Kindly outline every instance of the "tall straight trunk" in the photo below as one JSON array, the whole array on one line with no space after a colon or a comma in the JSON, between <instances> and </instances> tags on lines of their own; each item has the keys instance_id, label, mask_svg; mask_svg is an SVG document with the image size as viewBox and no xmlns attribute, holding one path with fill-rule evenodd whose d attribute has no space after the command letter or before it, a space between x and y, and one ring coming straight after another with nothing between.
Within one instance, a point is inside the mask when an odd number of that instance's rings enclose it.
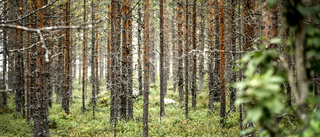
<instances>
[{"instance_id":1,"label":"tall straight trunk","mask_svg":"<svg viewBox=\"0 0 320 137\"><path fill-rule=\"evenodd\" d=\"M111 44L111 66L110 64L111 70L110 74L111 80L111 93L110 98L111 98L110 117L110 122L116 125L118 117L117 116L118 113L117 108L118 89L117 86L117 76L116 69L117 62L116 58L118 50L117 48L118 40L117 30L118 30L117 16L118 12L118 4L117 0L112 0L111 3L111 35L112 33L111 39L112 43Z\"/></svg>"},{"instance_id":2,"label":"tall straight trunk","mask_svg":"<svg viewBox=\"0 0 320 137\"><path fill-rule=\"evenodd\" d=\"M128 93L127 97L128 105L128 119L133 119L133 97L132 99L133 89L133 57L132 46L131 46L133 41L132 36L132 14L130 11L128 14L128 41L129 53L128 61L129 59L128 66ZM129 1L128 4L129 10L132 10L132 1Z\"/></svg>"},{"instance_id":3,"label":"tall straight trunk","mask_svg":"<svg viewBox=\"0 0 320 137\"><path fill-rule=\"evenodd\" d=\"M156 66L157 62L155 59L155 22L154 24L155 16L155 12L156 14L155 10L150 10L150 27L149 31L150 35L150 56L149 54L150 62L150 69L149 67L150 71L149 73L150 77L150 83L148 84L152 84L155 83L155 77L156 77L155 75L157 70Z\"/></svg>"},{"instance_id":4,"label":"tall straight trunk","mask_svg":"<svg viewBox=\"0 0 320 137\"><path fill-rule=\"evenodd\" d=\"M25 99L24 80L24 56L23 52L19 52L21 53L13 53L16 54L15 68L16 72L15 71L16 77L16 84L17 84L15 88L16 88L16 111L20 113L22 112L23 117L25 117ZM17 39L16 38L17 43L17 47L15 48L22 49L23 47L23 33L21 29L16 29L16 33ZM22 16L23 14L23 10L20 8L18 7L22 7L23 2L22 0L18 0L17 3L17 12L19 16ZM17 24L20 25L24 25L22 24Z\"/></svg>"},{"instance_id":5,"label":"tall straight trunk","mask_svg":"<svg viewBox=\"0 0 320 137\"><path fill-rule=\"evenodd\" d=\"M142 80L143 82L142 73L142 51L141 46L142 41L141 34L142 27L141 23L142 25L142 21L141 17L142 19L141 9L142 5L140 1L139 3L138 8L138 23L137 21L138 27L138 32L137 36L138 40L138 50L137 48L138 52L138 75L139 95L142 95L143 91L143 85Z\"/></svg>"},{"instance_id":6,"label":"tall straight trunk","mask_svg":"<svg viewBox=\"0 0 320 137\"><path fill-rule=\"evenodd\" d=\"M219 37L219 41L220 59L220 84L221 88L220 109L220 119L221 119L220 123L224 124L225 123L226 113L226 105L225 88L225 79L224 75L225 71L225 56L224 52L225 48L224 43L224 31L225 27L224 20L224 6L223 1L219 1Z\"/></svg>"},{"instance_id":7,"label":"tall straight trunk","mask_svg":"<svg viewBox=\"0 0 320 137\"><path fill-rule=\"evenodd\" d=\"M182 104L183 102L184 97L183 94L183 70L182 72L183 66L183 51L182 34L183 36L182 25L183 21L182 16L183 11L182 7L183 3L182 0L179 0L178 3L178 45L179 49L178 54L178 69L177 74L178 72L178 82L179 98L179 103Z\"/></svg>"},{"instance_id":8,"label":"tall straight trunk","mask_svg":"<svg viewBox=\"0 0 320 137\"><path fill-rule=\"evenodd\" d=\"M145 29L144 30L144 67L145 76L144 74L144 94L143 117L143 137L148 137L148 118L149 100L149 63L150 65L149 56L149 42L150 44L149 37L149 0L145 0L144 25Z\"/></svg>"},{"instance_id":9,"label":"tall straight trunk","mask_svg":"<svg viewBox=\"0 0 320 137\"><path fill-rule=\"evenodd\" d=\"M173 76L173 91L176 92L177 82L178 78L177 71L177 55L178 47L176 43L177 39L176 38L176 32L175 28L176 29L175 25L177 9L173 9L175 10L172 10L171 21L171 39L172 49L171 53L172 57L172 63L171 67ZM177 7L175 2L176 1L172 0L171 1L173 5L173 7Z\"/></svg>"},{"instance_id":10,"label":"tall straight trunk","mask_svg":"<svg viewBox=\"0 0 320 137\"><path fill-rule=\"evenodd\" d=\"M236 4L236 0L232 0L230 1L231 7L230 5L231 19L231 49L232 55L231 53L232 58L231 63L231 81L229 82L233 83L236 82L236 77L237 77L235 72L233 72L233 71L235 67L236 49L236 37L235 33L236 29L235 16L236 15L235 10ZM235 106L236 107L234 103L236 99L236 89L232 87L230 87L230 107L233 111L237 111L236 110Z\"/></svg>"},{"instance_id":11,"label":"tall straight trunk","mask_svg":"<svg viewBox=\"0 0 320 137\"><path fill-rule=\"evenodd\" d=\"M83 51L82 55L83 53L82 61L83 59L82 64L82 74L83 72L82 77L82 114L84 114L85 110L85 101L86 95L85 97L86 89L86 74L87 68L86 70L87 64L86 66L87 58L87 43L86 45L87 37L87 33L85 28L83 31ZM84 13L83 17L84 19L84 23L88 22L87 21L87 13L86 4L87 0L83 0L84 3L83 4Z\"/></svg>"},{"instance_id":12,"label":"tall straight trunk","mask_svg":"<svg viewBox=\"0 0 320 137\"><path fill-rule=\"evenodd\" d=\"M164 63L165 56L164 58L164 47L167 45L164 45L164 19L163 10L164 10L163 6L164 0L160 0L160 115L161 117L165 115L164 102L165 91L164 83L166 79L164 78L166 77L164 65L165 61Z\"/></svg>"},{"instance_id":13,"label":"tall straight trunk","mask_svg":"<svg viewBox=\"0 0 320 137\"><path fill-rule=\"evenodd\" d=\"M109 18L108 25L108 32L107 36L108 34L107 49L107 63L106 80L107 86L106 84L106 89L109 90L111 89L111 75L112 71L111 64L112 56L111 52L112 46L111 48L112 44L112 40L111 42L113 33L111 30L112 24L111 18L112 20L111 15L111 1L108 5L108 20Z\"/></svg>"},{"instance_id":14,"label":"tall straight trunk","mask_svg":"<svg viewBox=\"0 0 320 137\"><path fill-rule=\"evenodd\" d=\"M239 121L240 131L243 131L243 105L239 105ZM242 57L242 40L243 38L240 34L238 37L238 49L239 53L237 59L241 59ZM238 20L238 27L240 31L239 31L242 35L243 30L242 29L242 18L239 19L241 20ZM242 11L241 8L242 3L240 2L243 0L239 0L238 3L238 15L240 15L241 18L241 11ZM238 74L238 81L241 81L242 79L242 70L240 70Z\"/></svg>"},{"instance_id":15,"label":"tall straight trunk","mask_svg":"<svg viewBox=\"0 0 320 137\"><path fill-rule=\"evenodd\" d=\"M199 70L198 75L199 77L198 88L200 92L203 88L204 84L204 73L205 75L204 68L204 60L205 62L204 56L205 40L206 40L205 35L206 31L205 26L206 22L205 21L206 17L205 14L205 10L207 3L207 1L203 0L200 1L201 5L200 12L201 19L200 23L199 42L199 49L198 47L199 53Z\"/></svg>"},{"instance_id":16,"label":"tall straight trunk","mask_svg":"<svg viewBox=\"0 0 320 137\"><path fill-rule=\"evenodd\" d=\"M192 85L192 107L195 108L196 108L196 99L197 93L196 95L197 87L197 82L196 78L197 74L197 56L196 51L197 45L196 47L197 43L197 15L196 11L197 13L196 5L197 7L197 0L194 0L193 5L193 43L192 41L193 45L193 68Z\"/></svg>"},{"instance_id":17,"label":"tall straight trunk","mask_svg":"<svg viewBox=\"0 0 320 137\"><path fill-rule=\"evenodd\" d=\"M167 14L167 10L166 6L167 4L166 0L164 0L163 3L163 24L164 22L163 29L163 35L164 39L163 41L163 45L160 45L165 47L163 47L164 53L163 52L164 62L164 77L163 84L164 88L163 93L164 91L164 96L168 95L167 94L167 81L169 80L170 74L170 62L169 53L168 34L167 29L168 31L168 23Z\"/></svg>"},{"instance_id":18,"label":"tall straight trunk","mask_svg":"<svg viewBox=\"0 0 320 137\"><path fill-rule=\"evenodd\" d=\"M2 108L5 109L6 109L8 105L7 102L7 95L6 88L7 90L6 83L6 79L7 63L7 54L8 56L7 47L7 30L5 29L3 29L3 84L2 82L3 86L3 90L4 90L2 93ZM7 9L7 0L2 1L4 2L4 9ZM4 22L6 19L7 11L5 10L3 14L5 16L4 18Z\"/></svg>"},{"instance_id":19,"label":"tall straight trunk","mask_svg":"<svg viewBox=\"0 0 320 137\"><path fill-rule=\"evenodd\" d=\"M254 11L254 4L252 0L244 0L243 3L243 16L245 19L244 23L243 21L244 26L243 27L244 39L243 51L250 51L252 48L252 41L254 34L253 29L254 31L254 27L252 19L251 19L253 15L252 16L252 11ZM254 132L249 132L251 133L247 133L246 136L254 136ZM250 122L249 121L246 127L247 128L248 128L252 126L252 123ZM245 114L245 111L243 110L244 111L243 113ZM241 106L244 107L244 106L245 105Z\"/></svg>"},{"instance_id":20,"label":"tall straight trunk","mask_svg":"<svg viewBox=\"0 0 320 137\"><path fill-rule=\"evenodd\" d=\"M95 96L99 95L100 91L100 87L98 86L100 86L99 75L99 62L101 62L101 60L99 58L99 35L98 30L99 32L98 28L93 30L96 30L94 31L95 35L95 46L94 44L95 48L95 77L96 91ZM95 15L94 18L95 21L99 20L97 15ZM95 5L95 11L96 9L95 13L96 12L99 10L97 5L96 7ZM95 26L97 26L96 24Z\"/></svg>"},{"instance_id":21,"label":"tall straight trunk","mask_svg":"<svg viewBox=\"0 0 320 137\"><path fill-rule=\"evenodd\" d=\"M189 5L188 0L186 0L186 10L185 14L186 12L185 18L186 22L185 29L186 34L185 35L185 57L186 55L185 60L185 115L187 120L188 118L188 95L189 85L188 87L189 83L189 71L188 73L189 63L189 35L188 31L189 23L188 25L189 11L188 9Z\"/></svg>"},{"instance_id":22,"label":"tall straight trunk","mask_svg":"<svg viewBox=\"0 0 320 137\"><path fill-rule=\"evenodd\" d=\"M214 108L214 92L217 92L213 90L216 88L215 87L214 84L215 80L214 60L215 62L214 55L217 53L214 53L215 48L214 47L214 12L214 0L210 0L209 3L209 10L210 8L209 17L209 49L210 47L209 54L209 81L208 85L209 89L209 111L212 112Z\"/></svg>"},{"instance_id":23,"label":"tall straight trunk","mask_svg":"<svg viewBox=\"0 0 320 137\"><path fill-rule=\"evenodd\" d=\"M129 55L128 34L128 11L128 0L123 0L123 5L122 12L123 16L122 23L123 27L122 36L122 78L121 85L120 102L121 106L120 109L120 120L126 120L127 102L128 83L128 59Z\"/></svg>"},{"instance_id":24,"label":"tall straight trunk","mask_svg":"<svg viewBox=\"0 0 320 137\"><path fill-rule=\"evenodd\" d=\"M71 84L71 73L70 68L71 62L70 51L71 47L70 34L70 29L66 29L65 32L65 39L64 43L65 45L63 51L64 58L63 61L63 68L64 74L63 72L64 84L64 89L62 103L63 108L65 112L65 113L69 114L70 112L69 108L70 102ZM65 16L66 26L69 26L70 24L70 0L68 0L65 5Z\"/></svg>"},{"instance_id":25,"label":"tall straight trunk","mask_svg":"<svg viewBox=\"0 0 320 137\"><path fill-rule=\"evenodd\" d=\"M48 111L48 107L46 98L48 97L48 94L44 88L44 82L43 84L44 79L43 75L45 71L44 62L44 57L45 51L42 46L42 44L38 44L37 47L37 54L38 56L36 60L37 71L36 78L36 83L35 104L37 104L37 107L35 107L35 111L33 116L34 122L34 136L38 137L43 136L47 137L48 135L49 137L49 126ZM40 11L36 13L38 19L37 23L37 27L39 28L43 28L44 24L44 10L40 10ZM36 8L39 8L45 5L43 0L38 0L36 4Z\"/></svg>"},{"instance_id":26,"label":"tall straight trunk","mask_svg":"<svg viewBox=\"0 0 320 137\"><path fill-rule=\"evenodd\" d=\"M91 59L91 75L92 91L92 102L93 112L93 116L95 116L96 99L97 88L96 81L97 83L96 78L96 59L95 61L96 55L96 51L97 49L95 47L96 43L95 34L95 25L93 25L91 37L91 56L92 54ZM94 8L95 6L93 0L91 2L91 6L92 10L91 8L92 13L91 14L92 22L96 21L95 20L95 13Z\"/></svg>"},{"instance_id":27,"label":"tall straight trunk","mask_svg":"<svg viewBox=\"0 0 320 137\"><path fill-rule=\"evenodd\" d=\"M220 64L220 55L219 57L220 52L214 52L215 65L214 72L214 78L213 91L212 91L214 95L214 101L218 102L219 100L220 102L220 89L221 91L220 84L220 76L219 78L220 72L220 68L219 70ZM218 0L215 0L215 10L216 14L215 19L215 51L219 51L219 34L219 16L220 14L218 6Z\"/></svg>"}]
</instances>

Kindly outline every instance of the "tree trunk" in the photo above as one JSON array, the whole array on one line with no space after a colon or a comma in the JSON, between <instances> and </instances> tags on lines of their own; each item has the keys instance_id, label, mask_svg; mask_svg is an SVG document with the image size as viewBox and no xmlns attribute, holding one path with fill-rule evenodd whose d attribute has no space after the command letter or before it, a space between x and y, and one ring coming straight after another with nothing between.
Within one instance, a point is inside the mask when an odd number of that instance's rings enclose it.
<instances>
[{"instance_id":1,"label":"tree trunk","mask_svg":"<svg viewBox=\"0 0 320 137\"><path fill-rule=\"evenodd\" d=\"M87 54L87 43L86 45L87 37L87 31L85 28L83 31L83 51L82 55L83 53L82 61L83 59L82 66L82 74L83 72L82 77L82 113L83 115L86 109L85 104L85 103L86 95L85 97L86 89L86 76L87 78L86 74L87 68L86 70L87 64L86 66ZM83 4L84 13L83 17L84 19L84 23L88 22L87 21L87 13L86 4L87 0L83 0L84 3Z\"/></svg>"},{"instance_id":2,"label":"tree trunk","mask_svg":"<svg viewBox=\"0 0 320 137\"><path fill-rule=\"evenodd\" d=\"M224 52L225 48L224 43L224 31L225 27L224 20L224 6L223 1L219 1L219 35L220 33L219 40L220 60L220 84L221 88L220 109L220 117L221 121L220 122L221 124L225 124L226 114L226 105L225 88L225 76L224 78L225 72L225 56Z\"/></svg>"},{"instance_id":3,"label":"tree trunk","mask_svg":"<svg viewBox=\"0 0 320 137\"><path fill-rule=\"evenodd\" d=\"M97 64L96 55L96 39L95 34L96 36L95 29L95 25L93 25L91 37L92 38L91 41L91 73L92 92L92 102L93 112L93 116L95 116L96 99L97 88L97 84L95 84L99 81L96 81L96 62ZM94 9L95 9L94 1L92 0L91 3L91 8L92 13L91 14L92 22L96 21L95 20L95 13Z\"/></svg>"},{"instance_id":4,"label":"tree trunk","mask_svg":"<svg viewBox=\"0 0 320 137\"><path fill-rule=\"evenodd\" d=\"M234 72L236 56L236 37L235 33L236 31L235 14L236 16L235 10L236 4L236 0L232 0L230 1L231 7L230 5L231 17L231 53L232 51L231 58L231 78L230 83L235 83L236 81L236 77L237 77L235 72ZM235 113L236 111L236 107L234 103L236 99L236 89L234 87L230 87L230 109L232 109Z\"/></svg>"},{"instance_id":5,"label":"tree trunk","mask_svg":"<svg viewBox=\"0 0 320 137\"><path fill-rule=\"evenodd\" d=\"M7 58L8 54L7 49L7 30L5 29L3 29L3 81L2 85L3 83L3 88L4 92L2 92L2 109L4 110L8 107L7 100L7 95L6 88L7 90L6 79L7 63ZM7 0L4 0L4 9L7 9ZM6 21L6 19L7 11L5 10L3 14L4 16L4 21Z\"/></svg>"},{"instance_id":6,"label":"tree trunk","mask_svg":"<svg viewBox=\"0 0 320 137\"><path fill-rule=\"evenodd\" d=\"M122 23L123 27L122 36L122 83L120 93L121 106L120 109L120 120L126 120L127 102L128 83L128 67L129 59L128 61L129 53L128 36L127 31L128 33L128 9L128 2L127 0L123 0L123 5L122 12L123 16Z\"/></svg>"},{"instance_id":7,"label":"tree trunk","mask_svg":"<svg viewBox=\"0 0 320 137\"><path fill-rule=\"evenodd\" d=\"M112 0L111 3L111 35L112 33L111 39L112 43L111 44L111 66L110 64L111 70L110 74L111 80L111 93L110 98L111 98L110 117L110 122L116 125L117 119L118 119L117 115L118 113L117 108L118 98L117 74L117 69L116 65L117 65L118 39L117 30L118 32L118 23L117 19L118 9L118 4L117 0Z\"/></svg>"},{"instance_id":8,"label":"tree trunk","mask_svg":"<svg viewBox=\"0 0 320 137\"><path fill-rule=\"evenodd\" d=\"M183 66L183 49L182 34L183 36L182 25L183 21L182 16L183 11L182 7L183 3L182 0L179 0L177 4L178 4L178 44L179 48L178 61L178 72L177 70L178 76L178 82L179 98L179 103L182 104L183 102L184 97L183 94L183 70L182 72Z\"/></svg>"},{"instance_id":9,"label":"tree trunk","mask_svg":"<svg viewBox=\"0 0 320 137\"><path fill-rule=\"evenodd\" d=\"M164 17L163 13L164 9L163 4L164 4L164 0L160 0L160 115L161 117L165 115L164 102L165 91L164 83L166 79L164 78L166 77L164 65L165 61L164 63L165 56L164 58L164 47L166 46L164 42Z\"/></svg>"},{"instance_id":10,"label":"tree trunk","mask_svg":"<svg viewBox=\"0 0 320 137\"><path fill-rule=\"evenodd\" d=\"M206 27L205 19L206 21L205 10L207 3L207 1L203 0L201 0L200 3L201 3L200 14L201 19L200 24L199 44L199 49L198 47L199 53L199 72L198 74L199 78L198 87L199 91L203 90L204 82L204 76L205 72L204 71L204 63L205 59L204 57L205 53L204 52L206 36L205 34L206 32L205 26Z\"/></svg>"},{"instance_id":11,"label":"tree trunk","mask_svg":"<svg viewBox=\"0 0 320 137\"><path fill-rule=\"evenodd\" d=\"M214 53L215 48L214 47L214 17L213 19L214 13L214 7L213 9L214 4L214 0L210 0L209 3L209 10L210 8L209 17L209 49L210 47L209 54L209 66L208 64L209 70L209 81L208 85L209 91L209 102L208 107L209 105L209 111L212 112L214 108L214 92L218 92L213 90L216 88L215 87L214 85L215 79L215 73L214 64L213 64L215 60L214 58L216 53Z\"/></svg>"},{"instance_id":12,"label":"tree trunk","mask_svg":"<svg viewBox=\"0 0 320 137\"><path fill-rule=\"evenodd\" d=\"M44 82L43 84L44 78L43 76L45 72L44 61L44 55L46 51L44 49L42 44L38 44L37 47L37 54L38 56L36 60L36 65L38 70L36 72L36 85L37 87L35 93L35 103L36 105L33 120L34 118L34 136L38 137L43 136L47 137L48 135L49 137L49 129L48 108L48 104L47 106L48 101L46 99L48 96L48 94L44 88ZM44 10L40 10L40 11L36 13L38 19L37 26L39 28L43 28L44 24ZM40 8L45 5L43 0L38 0L36 4L36 9Z\"/></svg>"},{"instance_id":13,"label":"tree trunk","mask_svg":"<svg viewBox=\"0 0 320 137\"><path fill-rule=\"evenodd\" d=\"M214 54L215 62L214 77L214 81L213 88L214 90L212 91L214 95L214 101L218 102L218 100L219 102L221 97L220 91L221 93L220 80L220 76L219 78L220 73L220 69L219 68L220 64L220 60L219 53L221 53L217 51L219 51L219 42L220 38L219 34L219 16L220 14L218 6L218 0L215 0L215 8L216 13L215 20L215 50Z\"/></svg>"},{"instance_id":14,"label":"tree trunk","mask_svg":"<svg viewBox=\"0 0 320 137\"><path fill-rule=\"evenodd\" d=\"M142 95L143 91L143 86L142 69L142 51L141 47L142 43L141 34L142 27L141 23L142 25L142 21L141 17L142 19L141 9L142 5L140 1L139 3L138 8L138 23L137 21L138 27L138 37L137 35L138 41L138 75L139 91L139 95Z\"/></svg>"},{"instance_id":15,"label":"tree trunk","mask_svg":"<svg viewBox=\"0 0 320 137\"><path fill-rule=\"evenodd\" d=\"M188 6L189 8L188 0L186 0L186 10L185 14L186 12L185 18L186 22L185 29L186 34L185 35L185 57L186 55L185 60L185 95L186 93L185 98L185 114L187 120L188 118L188 95L189 85L188 87L189 83L189 74L188 70L189 66L189 43L188 24L189 20L188 22L189 13Z\"/></svg>"},{"instance_id":16,"label":"tree trunk","mask_svg":"<svg viewBox=\"0 0 320 137\"><path fill-rule=\"evenodd\" d=\"M149 58L149 42L150 44L149 37L149 0L145 0L145 6L144 27L145 27L144 32L144 46L145 44L144 51L144 73L145 71L144 80L144 95L143 116L143 137L148 137L148 118L149 100L149 63L150 65Z\"/></svg>"},{"instance_id":17,"label":"tree trunk","mask_svg":"<svg viewBox=\"0 0 320 137\"><path fill-rule=\"evenodd\" d=\"M194 0L193 5L193 43L192 41L193 45L193 68L192 85L192 107L195 108L196 108L196 100L197 92L196 94L197 88L197 83L196 79L197 73L197 56L196 51L197 45L196 47L197 43L197 25L196 27L197 23L196 24L197 20L197 14L196 12L197 0Z\"/></svg>"},{"instance_id":18,"label":"tree trunk","mask_svg":"<svg viewBox=\"0 0 320 137\"><path fill-rule=\"evenodd\" d=\"M128 119L134 120L133 119L133 100L132 96L133 92L133 60L132 43L132 14L130 11L128 14L128 41L129 53L128 61L129 59L128 68L128 93L127 97L128 103ZM132 9L132 1L129 1L128 6L131 11Z\"/></svg>"}]
</instances>

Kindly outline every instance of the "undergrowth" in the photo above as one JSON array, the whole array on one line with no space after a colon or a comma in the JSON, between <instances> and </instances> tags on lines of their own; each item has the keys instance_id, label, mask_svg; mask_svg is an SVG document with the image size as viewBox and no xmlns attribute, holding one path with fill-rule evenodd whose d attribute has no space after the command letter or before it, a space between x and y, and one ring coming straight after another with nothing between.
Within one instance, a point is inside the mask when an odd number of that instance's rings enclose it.
<instances>
[{"instance_id":1,"label":"undergrowth","mask_svg":"<svg viewBox=\"0 0 320 137\"><path fill-rule=\"evenodd\" d=\"M174 92L172 84L168 84L168 94L166 98L170 98L176 101L178 103L165 106L165 117L160 118L159 86L159 82L150 87L149 122L149 136L175 136L173 137L183 136L239 136L239 116L238 112L231 112L228 116L225 126L223 127L219 124L220 114L219 103L215 103L215 110L209 114L208 109L208 93L206 88L198 92L197 101L197 108L192 108L190 103L189 116L188 120L185 117L185 112L184 105L179 105L178 100L178 91ZM114 132L114 128L110 123L110 105L106 104L108 101L98 103L96 110L96 116L92 117L92 107L90 103L91 90L88 86L88 93L89 97L86 101L86 112L82 115L81 108L81 85L76 84L80 82L74 82L73 99L72 103L70 107L71 114L68 115L64 113L60 103L55 102L55 96L53 107L49 109L50 136L113 136ZM9 110L3 111L0 112L0 136L33 136L33 122L29 123L19 114L14 111L14 95L9 95ZM134 99L134 119L127 121L119 121L117 127L117 135L123 137L121 136L137 137L142 136L142 127L143 101L142 97ZM101 85L101 90L102 94L99 99L109 97L108 92L105 92Z\"/></svg>"}]
</instances>

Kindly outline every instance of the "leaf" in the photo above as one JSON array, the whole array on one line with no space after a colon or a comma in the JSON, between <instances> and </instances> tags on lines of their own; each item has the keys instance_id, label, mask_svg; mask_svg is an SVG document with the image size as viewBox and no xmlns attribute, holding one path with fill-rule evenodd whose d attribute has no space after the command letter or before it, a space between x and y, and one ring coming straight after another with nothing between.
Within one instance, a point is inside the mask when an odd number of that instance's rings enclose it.
<instances>
[{"instance_id":1,"label":"leaf","mask_svg":"<svg viewBox=\"0 0 320 137\"><path fill-rule=\"evenodd\" d=\"M274 38L270 40L270 43L273 44L281 44L282 43L282 39L280 38Z\"/></svg>"},{"instance_id":2,"label":"leaf","mask_svg":"<svg viewBox=\"0 0 320 137\"><path fill-rule=\"evenodd\" d=\"M251 119L252 122L256 122L261 118L263 114L263 109L262 111L261 107L255 107L257 108L249 109L247 113L247 117Z\"/></svg>"}]
</instances>

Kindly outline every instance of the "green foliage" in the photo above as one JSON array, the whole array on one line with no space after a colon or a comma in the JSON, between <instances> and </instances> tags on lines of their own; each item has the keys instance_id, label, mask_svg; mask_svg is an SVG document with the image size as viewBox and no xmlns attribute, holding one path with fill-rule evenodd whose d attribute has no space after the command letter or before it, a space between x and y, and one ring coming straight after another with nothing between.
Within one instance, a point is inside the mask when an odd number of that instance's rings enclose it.
<instances>
[{"instance_id":1,"label":"green foliage","mask_svg":"<svg viewBox=\"0 0 320 137\"><path fill-rule=\"evenodd\" d=\"M259 51L248 52L240 61L246 65L246 69L244 73L245 77L246 77L243 81L236 83L235 87L239 90L238 94L238 98L235 104L244 104L247 108L247 113L246 118L244 122L248 122L250 121L255 123L264 130L267 130L269 134L277 133L281 129L278 125L274 119L276 115L282 114L285 107L283 103L282 104L283 98L280 93L281 89L281 85L284 81L284 76L282 72L277 68L277 63L275 60L277 59L278 55L277 51L272 49L263 49L264 45L259 45L260 49ZM278 38L271 41L273 43L277 43L281 42Z\"/></svg>"}]
</instances>

